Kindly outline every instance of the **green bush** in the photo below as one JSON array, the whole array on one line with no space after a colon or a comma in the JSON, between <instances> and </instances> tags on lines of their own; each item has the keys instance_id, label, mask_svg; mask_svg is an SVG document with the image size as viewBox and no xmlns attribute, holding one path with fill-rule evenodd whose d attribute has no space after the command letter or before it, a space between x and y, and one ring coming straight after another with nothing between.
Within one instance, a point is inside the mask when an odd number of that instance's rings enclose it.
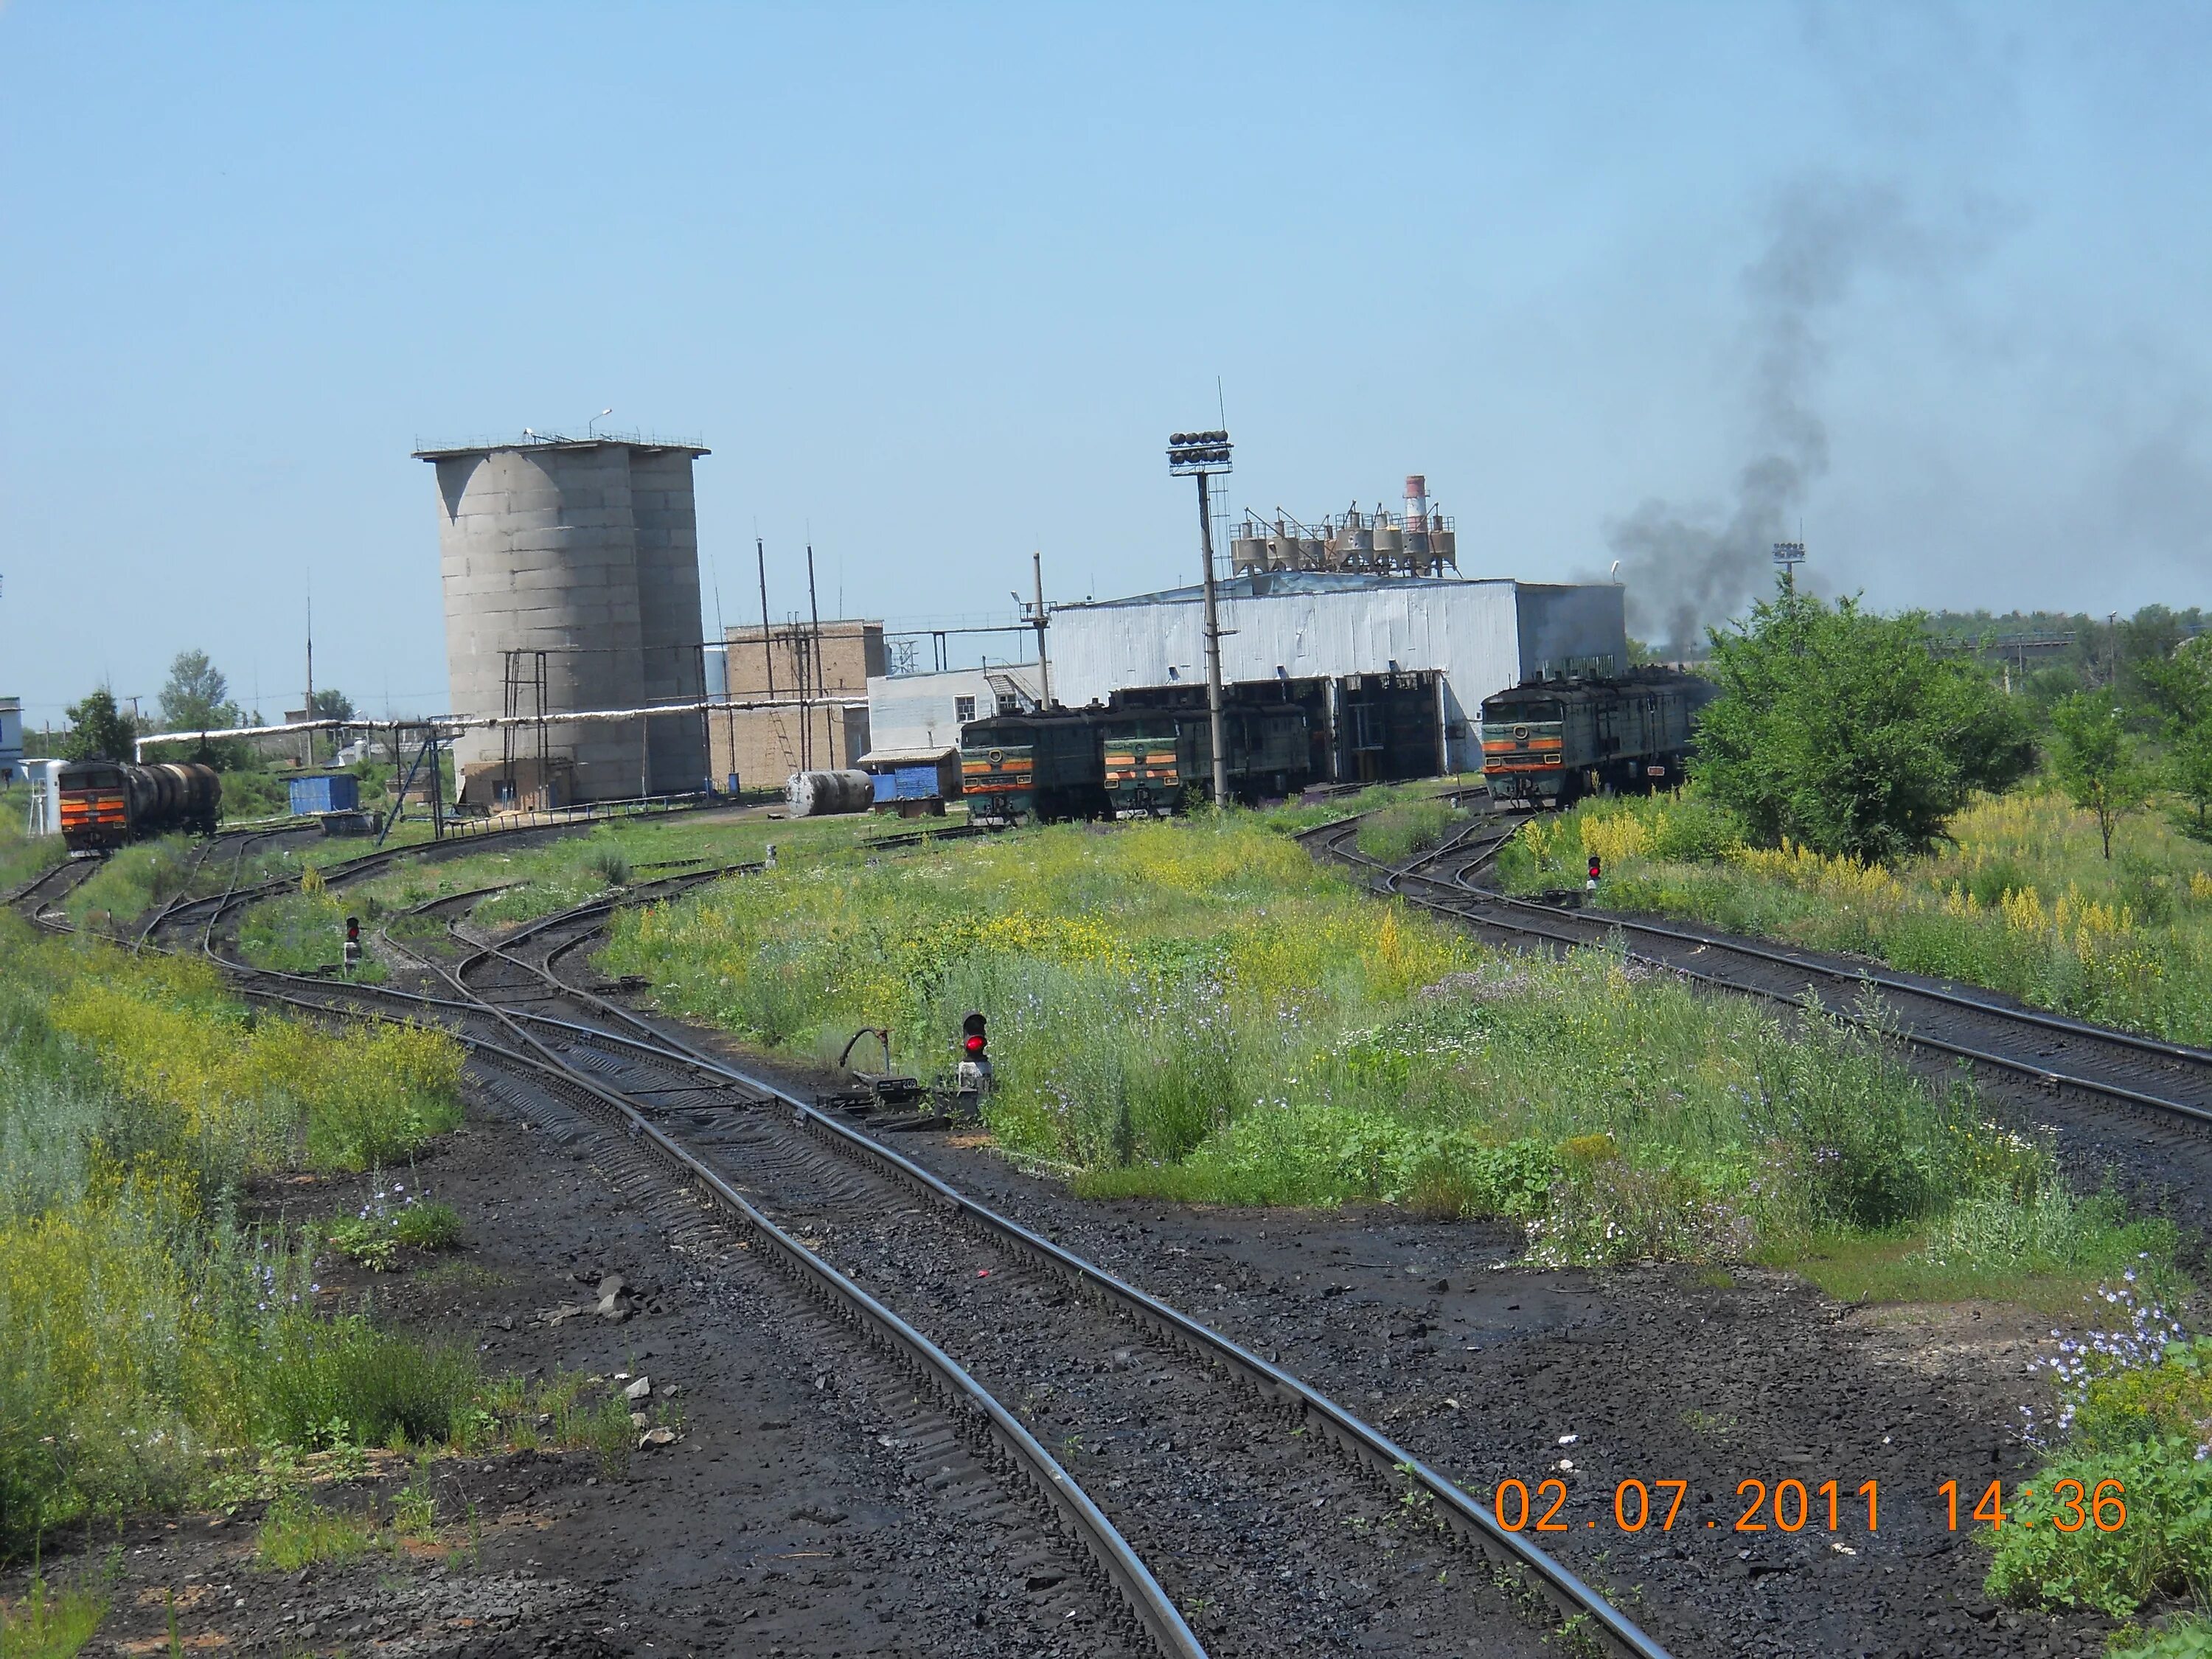
<instances>
[{"instance_id":1,"label":"green bush","mask_svg":"<svg viewBox=\"0 0 2212 1659\"><path fill-rule=\"evenodd\" d=\"M463 1347L429 1348L403 1334L379 1328L361 1315L326 1318L302 1311L284 1314L261 1342L256 1361L259 1426L265 1439L301 1446L382 1445L403 1437L411 1443L441 1443L453 1434L458 1417L477 1395L481 1379L473 1355Z\"/></svg>"},{"instance_id":2,"label":"green bush","mask_svg":"<svg viewBox=\"0 0 2212 1659\"><path fill-rule=\"evenodd\" d=\"M2107 1647L2106 1659L2212 1659L2212 1620L2198 1613L2184 1613L2161 1622L2159 1627L2147 1632L2130 1628L2116 1633Z\"/></svg>"},{"instance_id":3,"label":"green bush","mask_svg":"<svg viewBox=\"0 0 2212 1659\"><path fill-rule=\"evenodd\" d=\"M2199 1459L2193 1440L2168 1437L2115 1449L2058 1458L2035 1473L2031 1496L2014 1491L2003 1526L1983 1535L1995 1548L1986 1587L1990 1595L2025 1605L2093 1608L2118 1619L2130 1615L2157 1595L2212 1599L2212 1462ZM2090 1521L2069 1532L2057 1523L2075 1521L2072 1509L2053 1495L2060 1482L2079 1482L2085 1507L2104 1481L2119 1482L2125 1522L2106 1530Z\"/></svg>"}]
</instances>

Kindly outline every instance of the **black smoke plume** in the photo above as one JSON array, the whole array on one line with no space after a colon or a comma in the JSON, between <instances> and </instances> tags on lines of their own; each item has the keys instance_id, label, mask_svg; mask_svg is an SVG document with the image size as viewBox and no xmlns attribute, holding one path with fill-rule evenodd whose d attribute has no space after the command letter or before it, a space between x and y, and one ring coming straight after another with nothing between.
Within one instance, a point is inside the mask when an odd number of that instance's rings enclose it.
<instances>
[{"instance_id":1,"label":"black smoke plume","mask_svg":"<svg viewBox=\"0 0 2212 1659\"><path fill-rule=\"evenodd\" d=\"M1609 527L1608 538L1627 584L1630 631L1656 644L1668 658L1699 654L1705 628L1737 613L1771 581L1772 546L1794 536L1808 487L1829 465L1828 436L1814 398L1828 350L1821 325L1869 269L1909 267L1925 258L1928 239L1913 223L1899 193L1892 187L1820 179L1802 180L1778 193L1766 212L1766 246L1741 277L1747 306L1743 395L1754 452L1738 473L1732 505L1700 511L1649 499Z\"/></svg>"}]
</instances>

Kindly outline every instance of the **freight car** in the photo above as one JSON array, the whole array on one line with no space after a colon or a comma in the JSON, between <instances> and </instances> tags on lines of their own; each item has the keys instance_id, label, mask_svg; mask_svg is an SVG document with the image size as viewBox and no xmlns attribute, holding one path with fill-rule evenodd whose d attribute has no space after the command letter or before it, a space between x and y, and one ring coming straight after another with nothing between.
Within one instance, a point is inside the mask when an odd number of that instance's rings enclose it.
<instances>
[{"instance_id":1,"label":"freight car","mask_svg":"<svg viewBox=\"0 0 2212 1659\"><path fill-rule=\"evenodd\" d=\"M1211 715L1205 707L1189 705L1168 708L1115 707L1098 716L1103 768L1108 796L1116 816L1164 815L1182 810L1192 793L1209 797L1213 777ZM1248 805L1304 787L1313 775L1308 714L1299 705L1267 701L1231 700L1223 708L1231 798Z\"/></svg>"},{"instance_id":2,"label":"freight car","mask_svg":"<svg viewBox=\"0 0 2212 1659\"><path fill-rule=\"evenodd\" d=\"M1695 713L1717 693L1711 684L1698 676L1656 670L1625 678L1529 683L1484 700L1481 714L1485 771L1492 797L1503 803L1564 807L1587 795L1677 787L1683 780Z\"/></svg>"},{"instance_id":3,"label":"freight car","mask_svg":"<svg viewBox=\"0 0 2212 1659\"><path fill-rule=\"evenodd\" d=\"M65 845L73 852L109 852L128 842L179 830L213 835L220 814L221 781L211 768L197 763L143 765L88 760L64 765L59 771L60 825Z\"/></svg>"},{"instance_id":4,"label":"freight car","mask_svg":"<svg viewBox=\"0 0 2212 1659\"><path fill-rule=\"evenodd\" d=\"M1001 714L968 723L963 729L961 756L962 788L973 822L1006 824L1025 818L1036 822L1103 817L1111 811L1104 786L1096 711L1054 709L1048 712Z\"/></svg>"}]
</instances>

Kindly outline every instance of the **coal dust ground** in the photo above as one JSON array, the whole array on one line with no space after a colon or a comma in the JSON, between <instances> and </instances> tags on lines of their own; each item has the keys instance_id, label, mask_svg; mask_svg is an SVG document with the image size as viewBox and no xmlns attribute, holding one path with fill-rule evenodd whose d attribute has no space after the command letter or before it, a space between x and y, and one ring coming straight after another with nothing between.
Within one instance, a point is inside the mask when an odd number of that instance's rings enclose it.
<instances>
[{"instance_id":1,"label":"coal dust ground","mask_svg":"<svg viewBox=\"0 0 2212 1659\"><path fill-rule=\"evenodd\" d=\"M2029 1467L2014 1430L2048 1325L2002 1307L1850 1310L1782 1275L1654 1267L1599 1274L1519 1269L1513 1230L1372 1211L1311 1214L1079 1202L957 1135L912 1135L899 1146L971 1193L1297 1372L1487 1501L1505 1480L1526 1485L1537 1537L1682 1659L1723 1656L2094 1655L2102 1621L2014 1612L1984 1599L1982 1549L1944 1527L1941 1481L1971 1493ZM87 1652L167 1653L171 1607L182 1649L270 1655L993 1655L1121 1652L1101 1600L1036 1546L1034 1511L1009 1519L950 1504L896 1427L900 1402L836 1382L848 1364L822 1333L654 1208L625 1198L583 1142L562 1146L479 1098L465 1128L419 1164L416 1178L462 1215L464 1249L325 1285L373 1293L385 1317L475 1346L494 1374L586 1373L606 1395L641 1374L679 1415L680 1438L611 1467L589 1449L441 1460L438 1536L337 1565L280 1574L256 1565L254 1505L231 1517L152 1518L46 1542L49 1581L105 1576L112 1610ZM360 1202L360 1182L293 1182L253 1194L264 1215L327 1215ZM409 1470L390 1457L368 1479L319 1493L325 1504L383 1518ZM545 1315L591 1305L609 1273L627 1281L628 1318ZM1756 1482L1764 1482L1764 1532L1736 1529ZM1867 1532L1862 1483L1878 1483L1879 1528ZM1641 1480L1653 1509L1637 1531L1638 1504L1623 1481ZM1566 1493L1544 1534L1551 1480ZM1837 1487L1835 1531L1820 1486Z\"/></svg>"}]
</instances>

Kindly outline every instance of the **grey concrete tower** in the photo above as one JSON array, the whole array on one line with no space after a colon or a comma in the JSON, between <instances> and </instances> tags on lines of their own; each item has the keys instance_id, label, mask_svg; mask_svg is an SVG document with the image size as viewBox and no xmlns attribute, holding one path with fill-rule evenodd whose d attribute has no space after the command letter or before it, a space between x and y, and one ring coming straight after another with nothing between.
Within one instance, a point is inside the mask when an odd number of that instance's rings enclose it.
<instances>
[{"instance_id":1,"label":"grey concrete tower","mask_svg":"<svg viewBox=\"0 0 2212 1659\"><path fill-rule=\"evenodd\" d=\"M418 450L436 468L450 684L458 714L538 714L537 653L544 653L545 750L550 779L580 800L696 790L708 777L704 721L696 713L603 722L560 722L560 712L626 709L694 701L703 694L696 528L690 464L704 448L627 441L550 440L524 444ZM520 797L539 788L538 732L524 727L510 740L495 730L469 731L456 751L470 799L489 799L508 776Z\"/></svg>"}]
</instances>

